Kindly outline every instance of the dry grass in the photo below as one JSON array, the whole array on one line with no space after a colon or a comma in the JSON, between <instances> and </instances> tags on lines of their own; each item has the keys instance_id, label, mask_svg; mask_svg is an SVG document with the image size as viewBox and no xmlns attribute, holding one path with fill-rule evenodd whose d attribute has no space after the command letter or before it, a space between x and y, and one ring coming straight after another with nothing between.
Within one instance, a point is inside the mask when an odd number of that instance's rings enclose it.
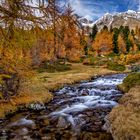
<instances>
[{"instance_id":1,"label":"dry grass","mask_svg":"<svg viewBox=\"0 0 140 140\"><path fill-rule=\"evenodd\" d=\"M115 140L140 140L140 86L135 86L137 87L131 88L129 92L124 95L120 101L120 104L122 104L118 106L113 109L109 116L109 120L111 124L110 125L110 130Z\"/></svg>"},{"instance_id":2,"label":"dry grass","mask_svg":"<svg viewBox=\"0 0 140 140\"><path fill-rule=\"evenodd\" d=\"M80 64L73 64L72 66L72 70L64 72L50 73L43 73L37 76L43 81L44 81L44 85L48 90L52 90L57 89L62 87L66 84L72 84L79 81L83 80L87 80L94 76L108 74L115 73L117 73L112 71L101 67L97 68L93 68L92 66L87 66Z\"/></svg>"},{"instance_id":3,"label":"dry grass","mask_svg":"<svg viewBox=\"0 0 140 140\"><path fill-rule=\"evenodd\" d=\"M64 72L48 73L46 72L37 74L28 82L23 84L24 90L23 94L22 91L19 96L14 97L9 101L8 102L0 101L0 117L4 117L5 115L5 113L10 112L16 111L18 106L22 105L26 105L31 103L34 102L46 102L50 101L53 97L49 90L54 90L62 87L66 84L70 84L83 80L89 79L94 76L99 75L114 73L116 72L114 72L100 67L98 68L94 68L91 66L87 66L80 64L72 64L72 70Z\"/></svg>"}]
</instances>

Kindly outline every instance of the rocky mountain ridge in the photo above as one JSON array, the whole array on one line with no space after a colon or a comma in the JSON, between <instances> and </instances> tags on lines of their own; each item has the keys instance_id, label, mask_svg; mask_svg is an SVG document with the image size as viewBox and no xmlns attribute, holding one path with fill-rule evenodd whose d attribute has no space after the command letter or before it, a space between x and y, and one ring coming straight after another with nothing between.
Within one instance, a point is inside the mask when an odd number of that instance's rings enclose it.
<instances>
[{"instance_id":1,"label":"rocky mountain ridge","mask_svg":"<svg viewBox=\"0 0 140 140\"><path fill-rule=\"evenodd\" d=\"M95 24L97 25L99 30L103 28L106 25L109 29L112 25L112 27L120 27L121 25L125 26L129 26L131 29L135 29L137 25L139 28L140 26L140 12L138 12L131 10L127 10L129 11L114 14L106 13L105 15L94 22L88 20L84 18L82 19L81 17L80 20L79 20L84 27L88 27L92 28Z\"/></svg>"}]
</instances>

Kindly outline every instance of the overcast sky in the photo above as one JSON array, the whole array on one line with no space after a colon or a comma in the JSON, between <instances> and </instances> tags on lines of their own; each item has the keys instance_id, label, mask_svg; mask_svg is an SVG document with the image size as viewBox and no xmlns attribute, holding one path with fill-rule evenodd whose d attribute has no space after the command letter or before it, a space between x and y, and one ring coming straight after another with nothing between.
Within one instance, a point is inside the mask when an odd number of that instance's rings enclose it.
<instances>
[{"instance_id":1,"label":"overcast sky","mask_svg":"<svg viewBox=\"0 0 140 140\"><path fill-rule=\"evenodd\" d=\"M110 13L123 12L129 10L131 10L140 11L140 0L58 0L62 3L70 3L72 7L75 11L76 14L77 12L77 14L88 18L89 19L95 20L102 16L106 13Z\"/></svg>"}]
</instances>

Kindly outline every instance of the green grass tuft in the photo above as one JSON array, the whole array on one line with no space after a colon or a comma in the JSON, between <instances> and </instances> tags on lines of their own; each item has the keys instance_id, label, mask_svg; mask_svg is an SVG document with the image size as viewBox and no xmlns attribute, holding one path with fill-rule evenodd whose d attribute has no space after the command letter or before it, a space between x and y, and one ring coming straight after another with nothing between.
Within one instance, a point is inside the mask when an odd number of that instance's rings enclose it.
<instances>
[{"instance_id":1,"label":"green grass tuft","mask_svg":"<svg viewBox=\"0 0 140 140\"><path fill-rule=\"evenodd\" d=\"M45 64L38 69L36 70L40 73L45 72L51 73L58 72L62 72L66 71L71 70L71 65L69 64L64 64L60 63L50 64L47 63Z\"/></svg>"},{"instance_id":2,"label":"green grass tuft","mask_svg":"<svg viewBox=\"0 0 140 140\"><path fill-rule=\"evenodd\" d=\"M123 84L122 84L125 89L125 90L127 93L130 89L131 88L135 86L140 85L140 73L133 73L129 75L124 79Z\"/></svg>"},{"instance_id":3,"label":"green grass tuft","mask_svg":"<svg viewBox=\"0 0 140 140\"><path fill-rule=\"evenodd\" d=\"M125 71L126 67L123 65L113 62L108 62L107 67L109 70L118 71Z\"/></svg>"}]
</instances>

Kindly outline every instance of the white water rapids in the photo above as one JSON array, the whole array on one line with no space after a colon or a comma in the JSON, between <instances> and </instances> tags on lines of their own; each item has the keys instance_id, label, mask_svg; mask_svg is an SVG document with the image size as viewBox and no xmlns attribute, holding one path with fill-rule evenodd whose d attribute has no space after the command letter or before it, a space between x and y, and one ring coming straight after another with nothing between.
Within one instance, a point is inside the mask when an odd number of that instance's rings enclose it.
<instances>
[{"instance_id":1,"label":"white water rapids","mask_svg":"<svg viewBox=\"0 0 140 140\"><path fill-rule=\"evenodd\" d=\"M93 80L67 86L55 92L54 93L54 99L49 103L42 107L39 103L34 106L41 109L33 110L28 109L16 114L11 118L7 119L7 123L3 124L2 130L0 130L0 139L6 140L14 137L16 139L21 139L25 136L28 138L32 138L36 137L40 140L43 137L47 136L46 140L52 140L54 136L64 137L69 132L69 137L73 136L79 138L81 134L89 132L99 132L104 133L103 126L105 123L105 118L110 112L112 108L118 105L118 100L124 95L118 90L117 85L122 83L123 80L126 76L126 74L114 74L110 75L102 76Z\"/></svg>"}]
</instances>

